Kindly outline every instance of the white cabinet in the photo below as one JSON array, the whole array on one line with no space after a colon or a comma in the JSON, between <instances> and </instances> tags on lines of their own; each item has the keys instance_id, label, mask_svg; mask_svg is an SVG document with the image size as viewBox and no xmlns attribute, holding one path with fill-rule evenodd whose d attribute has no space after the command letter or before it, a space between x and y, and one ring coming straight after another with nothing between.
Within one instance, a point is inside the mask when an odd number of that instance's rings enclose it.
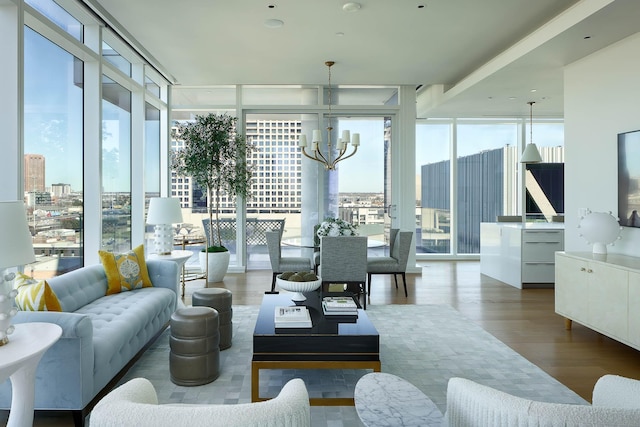
<instances>
[{"instance_id":1,"label":"white cabinet","mask_svg":"<svg viewBox=\"0 0 640 427\"><path fill-rule=\"evenodd\" d=\"M555 279L555 252L564 250L564 225L559 223L481 223L481 273L521 289L535 287L552 287Z\"/></svg>"},{"instance_id":2,"label":"white cabinet","mask_svg":"<svg viewBox=\"0 0 640 427\"><path fill-rule=\"evenodd\" d=\"M601 333L640 350L640 277L640 258L614 254L604 255L594 255L590 253L570 253L558 252L556 258L555 311L570 320L578 322Z\"/></svg>"}]
</instances>

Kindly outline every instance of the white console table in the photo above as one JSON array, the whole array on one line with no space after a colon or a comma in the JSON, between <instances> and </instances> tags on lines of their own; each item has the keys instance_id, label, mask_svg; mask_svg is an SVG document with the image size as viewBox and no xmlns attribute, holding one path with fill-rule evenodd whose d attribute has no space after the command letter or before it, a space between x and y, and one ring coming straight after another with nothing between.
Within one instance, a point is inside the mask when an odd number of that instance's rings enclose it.
<instances>
[{"instance_id":1,"label":"white console table","mask_svg":"<svg viewBox=\"0 0 640 427\"><path fill-rule=\"evenodd\" d=\"M529 288L553 287L554 281L555 263L554 256L555 252L564 250L564 223L508 223L481 223L481 244L480 255L481 273L520 289Z\"/></svg>"},{"instance_id":2,"label":"white console table","mask_svg":"<svg viewBox=\"0 0 640 427\"><path fill-rule=\"evenodd\" d=\"M577 322L625 344L640 350L640 258L616 254L600 255L587 252L558 252L556 259L555 311L566 318L566 327L570 330L573 320Z\"/></svg>"}]
</instances>

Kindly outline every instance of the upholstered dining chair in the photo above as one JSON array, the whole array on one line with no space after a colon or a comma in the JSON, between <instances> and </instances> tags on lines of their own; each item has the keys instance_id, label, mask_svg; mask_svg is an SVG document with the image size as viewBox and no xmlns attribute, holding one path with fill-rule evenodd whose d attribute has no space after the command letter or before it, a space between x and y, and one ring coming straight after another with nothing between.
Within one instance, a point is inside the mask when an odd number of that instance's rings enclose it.
<instances>
[{"instance_id":1,"label":"upholstered dining chair","mask_svg":"<svg viewBox=\"0 0 640 427\"><path fill-rule=\"evenodd\" d=\"M323 285L323 290L326 285L333 283L346 283L348 290L355 286L357 289L356 293L364 296L363 308L366 309L366 285L367 263L367 237L363 236L340 236L332 237L326 236L320 238L320 260L319 275L322 279Z\"/></svg>"},{"instance_id":2,"label":"upholstered dining chair","mask_svg":"<svg viewBox=\"0 0 640 427\"><path fill-rule=\"evenodd\" d=\"M276 276L281 273L288 271L292 271L296 272L301 271L310 271L313 269L309 258L305 257L281 257L281 231L268 231L265 232L270 261L273 274L272 277L271 291L267 291L266 293L277 293L275 290L276 280Z\"/></svg>"},{"instance_id":3,"label":"upholstered dining chair","mask_svg":"<svg viewBox=\"0 0 640 427\"><path fill-rule=\"evenodd\" d=\"M367 257L367 277L368 287L367 294L370 295L371 285L371 279L373 274L392 274L394 277L396 289L398 288L398 284L397 275L400 274L403 281L405 296L408 296L406 281L406 268L410 251L413 233L409 231L401 231L398 229L390 229L390 245L389 256Z\"/></svg>"}]
</instances>

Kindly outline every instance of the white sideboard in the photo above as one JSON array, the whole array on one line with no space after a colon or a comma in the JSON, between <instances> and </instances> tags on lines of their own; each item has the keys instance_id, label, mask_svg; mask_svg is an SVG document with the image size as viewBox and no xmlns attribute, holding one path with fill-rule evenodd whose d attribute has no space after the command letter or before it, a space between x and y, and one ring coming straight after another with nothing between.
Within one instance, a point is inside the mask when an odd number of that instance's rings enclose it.
<instances>
[{"instance_id":1,"label":"white sideboard","mask_svg":"<svg viewBox=\"0 0 640 427\"><path fill-rule=\"evenodd\" d=\"M564 223L481 223L481 244L480 255L481 273L506 283L520 289L528 288L553 287L555 279L555 251L564 251Z\"/></svg>"},{"instance_id":2,"label":"white sideboard","mask_svg":"<svg viewBox=\"0 0 640 427\"><path fill-rule=\"evenodd\" d=\"M558 252L556 258L555 311L567 319L566 326L569 330L573 320L625 344L640 350L640 258L616 254L600 255L587 252Z\"/></svg>"}]
</instances>

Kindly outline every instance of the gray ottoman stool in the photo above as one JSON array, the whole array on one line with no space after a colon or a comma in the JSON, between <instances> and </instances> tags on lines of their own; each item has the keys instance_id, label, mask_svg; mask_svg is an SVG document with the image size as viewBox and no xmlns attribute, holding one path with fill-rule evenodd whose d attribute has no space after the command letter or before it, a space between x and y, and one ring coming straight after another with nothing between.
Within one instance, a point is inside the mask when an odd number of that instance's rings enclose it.
<instances>
[{"instance_id":1,"label":"gray ottoman stool","mask_svg":"<svg viewBox=\"0 0 640 427\"><path fill-rule=\"evenodd\" d=\"M192 295L192 306L205 306L213 308L218 312L219 319L220 350L228 349L232 343L232 293L228 289L216 288L204 288L195 291Z\"/></svg>"},{"instance_id":2,"label":"gray ottoman stool","mask_svg":"<svg viewBox=\"0 0 640 427\"><path fill-rule=\"evenodd\" d=\"M207 307L189 307L177 309L172 315L170 322L170 376L173 383L184 386L193 386L206 384L215 380L219 375L220 360L219 339L219 324L218 313L214 309Z\"/></svg>"}]
</instances>

